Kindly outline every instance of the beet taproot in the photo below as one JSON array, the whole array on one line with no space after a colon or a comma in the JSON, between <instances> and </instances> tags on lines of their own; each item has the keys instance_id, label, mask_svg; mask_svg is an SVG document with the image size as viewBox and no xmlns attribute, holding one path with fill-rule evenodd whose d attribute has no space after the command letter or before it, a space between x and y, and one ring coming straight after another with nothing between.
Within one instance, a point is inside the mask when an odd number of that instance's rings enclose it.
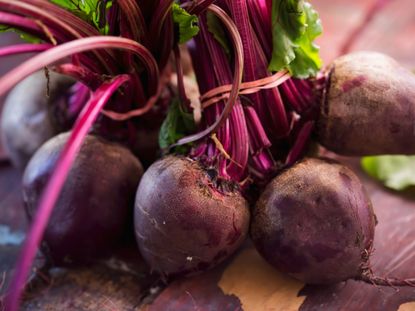
<instances>
[{"instance_id":1,"label":"beet taproot","mask_svg":"<svg viewBox=\"0 0 415 311\"><path fill-rule=\"evenodd\" d=\"M388 56L374 52L356 52L341 57L335 60L329 68L327 85L323 99L317 129L319 142L328 149L342 155L355 156L386 154L415 154L415 75Z\"/></svg>"},{"instance_id":2,"label":"beet taproot","mask_svg":"<svg viewBox=\"0 0 415 311\"><path fill-rule=\"evenodd\" d=\"M49 83L43 71L39 71L25 79L12 90L6 99L2 113L1 124L2 142L8 153L13 164L17 167L23 169L37 149L46 141L61 132L68 129L64 125L59 122L57 112L58 106L66 106L65 104L59 105L59 101L67 101L69 96L69 89L75 82L72 78L59 74L53 72L49 72Z\"/></svg>"},{"instance_id":3,"label":"beet taproot","mask_svg":"<svg viewBox=\"0 0 415 311\"><path fill-rule=\"evenodd\" d=\"M283 172L271 181L259 198L252 216L251 231L251 237L258 251L272 266L304 282L314 284L326 284L335 283L352 278L358 278L364 273L368 263L368 254L371 250L376 220L371 203L363 186L356 175L348 168L332 160L307 158Z\"/></svg>"},{"instance_id":4,"label":"beet taproot","mask_svg":"<svg viewBox=\"0 0 415 311\"><path fill-rule=\"evenodd\" d=\"M70 170L68 177L57 202L44 235L42 250L54 264L59 265L86 263L98 257L110 253L125 231L133 212L135 192L143 172L140 162L129 150L122 146L88 134ZM69 137L69 133L63 133L47 141L35 154L26 167L23 178L23 196L29 219L33 217L42 192L54 168L60 153Z\"/></svg>"},{"instance_id":5,"label":"beet taproot","mask_svg":"<svg viewBox=\"0 0 415 311\"><path fill-rule=\"evenodd\" d=\"M156 162L150 166L143 176L137 191L135 205L135 232L140 251L142 255L152 269L167 277L194 274L212 268L235 252L247 236L250 215L248 203L237 190L221 192L215 187L211 176L198 162L184 157L168 156Z\"/></svg>"}]
</instances>

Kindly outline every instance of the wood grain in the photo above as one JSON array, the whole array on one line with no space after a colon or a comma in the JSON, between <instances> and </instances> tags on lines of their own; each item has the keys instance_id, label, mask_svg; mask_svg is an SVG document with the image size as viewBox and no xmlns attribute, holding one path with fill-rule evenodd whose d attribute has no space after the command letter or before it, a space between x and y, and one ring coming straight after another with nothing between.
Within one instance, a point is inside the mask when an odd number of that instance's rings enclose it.
<instances>
[{"instance_id":1,"label":"wood grain","mask_svg":"<svg viewBox=\"0 0 415 311\"><path fill-rule=\"evenodd\" d=\"M240 299L243 310L247 311L262 310L285 311L297 311L305 299L305 296L298 296L300 289L303 288L304 284L275 270L262 259L255 249L251 247L242 251L239 255L224 271L218 285L226 295L234 295Z\"/></svg>"},{"instance_id":2,"label":"wood grain","mask_svg":"<svg viewBox=\"0 0 415 311\"><path fill-rule=\"evenodd\" d=\"M414 311L415 309L415 303L413 302L409 302L411 303L405 303L399 306L399 307L398 311Z\"/></svg>"}]
</instances>

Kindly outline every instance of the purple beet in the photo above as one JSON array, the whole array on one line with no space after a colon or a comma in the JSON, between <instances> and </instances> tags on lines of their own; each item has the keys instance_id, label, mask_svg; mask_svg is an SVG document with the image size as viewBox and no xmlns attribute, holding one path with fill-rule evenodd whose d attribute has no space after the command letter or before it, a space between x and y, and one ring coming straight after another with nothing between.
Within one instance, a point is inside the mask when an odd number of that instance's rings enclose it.
<instances>
[{"instance_id":1,"label":"purple beet","mask_svg":"<svg viewBox=\"0 0 415 311\"><path fill-rule=\"evenodd\" d=\"M318 138L319 142L328 149L340 154L351 156L386 154L415 154L414 136L415 132L415 75L388 56L373 52L355 52L336 59L330 67L328 84L323 101L317 126Z\"/></svg>"},{"instance_id":2,"label":"purple beet","mask_svg":"<svg viewBox=\"0 0 415 311\"><path fill-rule=\"evenodd\" d=\"M361 278L363 273L367 273L368 257L374 237L374 231L376 220L371 203L358 177L348 168L332 160L316 159L309 158L296 164L273 179L268 185L258 201L252 218L251 235L253 241L260 254L274 267L304 282L314 284L325 284L334 283L353 278Z\"/></svg>"},{"instance_id":3,"label":"purple beet","mask_svg":"<svg viewBox=\"0 0 415 311\"><path fill-rule=\"evenodd\" d=\"M127 227L133 211L135 192L143 172L141 164L128 149L117 144L109 142L95 136L87 136L73 165L51 217L44 236L43 250L53 263L59 265L86 263L97 257L110 253L125 231ZM32 218L44 187L53 170L59 155L69 137L69 133L63 133L46 142L35 154L28 164L23 177L23 195L29 218Z\"/></svg>"},{"instance_id":4,"label":"purple beet","mask_svg":"<svg viewBox=\"0 0 415 311\"><path fill-rule=\"evenodd\" d=\"M135 207L135 229L137 241L142 255L152 269L166 276L188 275L203 271L215 266L231 255L239 247L246 237L249 224L249 207L247 202L237 190L219 191L214 184L214 174L210 174L200 166L198 162L182 157L169 156L154 163L144 174L137 191Z\"/></svg>"},{"instance_id":5,"label":"purple beet","mask_svg":"<svg viewBox=\"0 0 415 311\"><path fill-rule=\"evenodd\" d=\"M8 96L2 113L1 124L2 141L14 165L23 169L31 157L44 142L66 129L57 115L57 107L64 106L68 106L64 103L60 103L68 100L70 87L74 84L74 80L66 76L51 72L49 74L49 84L44 72L40 71L25 79L14 88Z\"/></svg>"}]
</instances>

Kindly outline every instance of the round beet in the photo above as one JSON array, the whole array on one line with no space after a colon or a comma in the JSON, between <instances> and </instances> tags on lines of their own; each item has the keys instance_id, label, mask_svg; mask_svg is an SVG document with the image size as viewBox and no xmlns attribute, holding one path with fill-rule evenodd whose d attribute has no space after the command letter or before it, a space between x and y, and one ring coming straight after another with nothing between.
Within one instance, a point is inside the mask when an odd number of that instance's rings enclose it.
<instances>
[{"instance_id":1,"label":"round beet","mask_svg":"<svg viewBox=\"0 0 415 311\"><path fill-rule=\"evenodd\" d=\"M339 154L354 156L385 154L415 154L415 148L414 138L415 132L415 75L401 66L393 59L383 54L372 52L357 52L338 58L330 67L327 86L318 122L318 139L323 146Z\"/></svg>"},{"instance_id":2,"label":"round beet","mask_svg":"<svg viewBox=\"0 0 415 311\"><path fill-rule=\"evenodd\" d=\"M169 156L154 163L144 174L137 191L135 207L135 230L137 240L141 253L152 269L157 271L166 276L174 276L191 274L206 270L216 265L231 255L239 247L246 237L249 224L249 207L247 202L238 191L220 192L214 186L210 175L195 161L182 157Z\"/></svg>"},{"instance_id":3,"label":"round beet","mask_svg":"<svg viewBox=\"0 0 415 311\"><path fill-rule=\"evenodd\" d=\"M251 230L251 237L260 254L272 265L278 269L306 283L317 284L334 283L361 276L368 259L368 254L374 237L375 217L370 201L358 177L348 168L330 160L316 159L305 159L282 173L271 181L258 200L252 219Z\"/></svg>"},{"instance_id":4,"label":"round beet","mask_svg":"<svg viewBox=\"0 0 415 311\"><path fill-rule=\"evenodd\" d=\"M128 149L117 144L109 142L97 137L88 135L85 140L70 170L68 177L55 207L44 235L43 251L56 265L84 263L99 256L109 253L125 231L133 211L135 192L143 172L141 164ZM46 142L35 154L26 167L23 178L23 195L29 218L33 216L43 190L54 168L60 153L69 137L69 133L63 133Z\"/></svg>"},{"instance_id":5,"label":"round beet","mask_svg":"<svg viewBox=\"0 0 415 311\"><path fill-rule=\"evenodd\" d=\"M74 80L66 76L51 72L49 74L49 86L44 71L40 71L25 79L14 88L7 97L2 114L1 125L2 141L14 165L20 168L24 168L31 157L42 144L49 139L65 129L58 122L56 114L56 107L65 105L60 105L58 101L67 101L70 87L74 82ZM49 97L48 94L48 86L49 88Z\"/></svg>"}]
</instances>

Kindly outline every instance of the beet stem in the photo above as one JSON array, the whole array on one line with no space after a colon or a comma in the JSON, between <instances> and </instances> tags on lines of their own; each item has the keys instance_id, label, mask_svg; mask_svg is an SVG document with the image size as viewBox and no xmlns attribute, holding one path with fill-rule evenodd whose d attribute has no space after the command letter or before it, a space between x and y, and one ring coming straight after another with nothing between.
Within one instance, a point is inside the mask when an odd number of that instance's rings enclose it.
<instances>
[{"instance_id":1,"label":"beet stem","mask_svg":"<svg viewBox=\"0 0 415 311\"><path fill-rule=\"evenodd\" d=\"M191 1L184 4L183 7L186 7L187 4L191 5L188 11L191 14L199 15L206 11L209 6L215 2L217 1L215 0L201 0L199 1Z\"/></svg>"},{"instance_id":2,"label":"beet stem","mask_svg":"<svg viewBox=\"0 0 415 311\"><path fill-rule=\"evenodd\" d=\"M152 47L155 48L159 41L162 36L162 29L169 12L170 12L174 1L172 0L160 0L159 2L158 0L158 5L156 11L153 13L152 18L149 29L149 34L151 38L155 41L152 41Z\"/></svg>"},{"instance_id":3,"label":"beet stem","mask_svg":"<svg viewBox=\"0 0 415 311\"><path fill-rule=\"evenodd\" d=\"M56 32L61 33L68 37L69 40L79 39L86 36L88 34L83 34L77 29L75 27L78 23L82 26L85 22L78 18L72 19L70 23L66 21L65 15L58 14L62 9L54 5L47 5L48 9L36 6L36 1L31 1L27 3L21 1L7 0L0 0L0 7L5 10L9 9L17 12L20 14L29 16L34 19L41 20L43 25L55 31L48 31L53 34ZM104 51L100 53L94 52L101 65L111 74L114 70L114 64L109 60L113 59L111 55L107 55L108 53ZM59 9L54 14L49 12L54 12L57 7ZM105 55L110 56L109 59L103 55ZM41 3L47 1L40 1Z\"/></svg>"},{"instance_id":4,"label":"beet stem","mask_svg":"<svg viewBox=\"0 0 415 311\"><path fill-rule=\"evenodd\" d=\"M124 113L120 113L115 111L109 110L103 110L103 114L109 118L116 121L125 121L131 119L131 118L140 116L148 112L155 105L159 98L161 93L165 86L168 81L167 77L169 74L169 70L167 69L162 73L162 77L160 78L160 82L155 93L149 98L143 106L137 109L134 109Z\"/></svg>"},{"instance_id":5,"label":"beet stem","mask_svg":"<svg viewBox=\"0 0 415 311\"><path fill-rule=\"evenodd\" d=\"M102 76L91 71L83 66L75 65L71 63L67 63L69 64L64 64L53 67L53 71L62 74L70 76L81 82L89 87L93 90L95 90L102 84L103 80Z\"/></svg>"},{"instance_id":6,"label":"beet stem","mask_svg":"<svg viewBox=\"0 0 415 311\"><path fill-rule=\"evenodd\" d=\"M227 2L236 25L240 33L244 48L244 81L254 81L271 75L267 68L268 64L264 51L262 49L262 44L256 36L250 21L248 6L246 0L241 1L229 0ZM286 112L277 88L263 92L256 92L248 96L252 101L257 112L265 128L272 128L272 131L268 131L268 135L275 133L273 136L282 136L290 131ZM272 122L265 122L268 120L272 120ZM264 8L265 3L261 4Z\"/></svg>"},{"instance_id":7,"label":"beet stem","mask_svg":"<svg viewBox=\"0 0 415 311\"><path fill-rule=\"evenodd\" d=\"M103 84L94 94L79 116L74 126L69 139L64 148L61 154L54 170L41 197L38 210L31 226L18 261L12 281L9 290L9 294L6 299L6 310L11 311L17 311L19 306L19 301L31 266L49 219L72 164L81 146L83 141L92 125L107 102L123 83L129 80L129 75L121 75L108 82Z\"/></svg>"},{"instance_id":8,"label":"beet stem","mask_svg":"<svg viewBox=\"0 0 415 311\"><path fill-rule=\"evenodd\" d=\"M12 26L10 27L18 28L25 32L32 34L39 38L44 39L46 40L46 36L38 24L28 18L4 12L0 12L0 24L3 25Z\"/></svg>"},{"instance_id":9,"label":"beet stem","mask_svg":"<svg viewBox=\"0 0 415 311\"><path fill-rule=\"evenodd\" d=\"M91 95L91 90L85 85L80 82L76 82L71 88L72 95L71 96L69 100L69 102L68 113L70 117L74 117L78 115L82 110L85 104L89 99Z\"/></svg>"},{"instance_id":10,"label":"beet stem","mask_svg":"<svg viewBox=\"0 0 415 311\"><path fill-rule=\"evenodd\" d=\"M0 79L0 96L4 94L27 76L61 59L77 53L99 49L117 49L128 50L140 57L148 72L149 80L149 90L156 91L158 86L158 67L156 62L149 51L145 47L138 43L129 39L107 36L100 36L96 37L90 37L72 41L55 47L39 54L9 72Z\"/></svg>"},{"instance_id":11,"label":"beet stem","mask_svg":"<svg viewBox=\"0 0 415 311\"><path fill-rule=\"evenodd\" d=\"M369 274L363 274L358 278L355 280L359 280L365 282L369 284L380 286L395 287L402 287L404 286L415 287L415 278L405 279L382 277L375 276L371 273L367 273Z\"/></svg>"},{"instance_id":12,"label":"beet stem","mask_svg":"<svg viewBox=\"0 0 415 311\"><path fill-rule=\"evenodd\" d=\"M243 48L241 38L237 29L231 18L220 8L215 5L210 5L208 10L215 14L224 24L228 30L234 44L235 64L233 86L227 102L221 114L213 124L201 132L186 137L181 139L175 144L171 146L171 148L182 145L202 139L214 132L215 132L224 124L232 110L234 104L237 100L242 81L243 67Z\"/></svg>"},{"instance_id":13,"label":"beet stem","mask_svg":"<svg viewBox=\"0 0 415 311\"><path fill-rule=\"evenodd\" d=\"M96 36L100 34L97 29L96 29L91 25L89 23L78 17L71 12L49 1L41 0L24 0L26 3L36 7L54 16L57 16L67 24L78 31L83 36Z\"/></svg>"},{"instance_id":14,"label":"beet stem","mask_svg":"<svg viewBox=\"0 0 415 311\"><path fill-rule=\"evenodd\" d=\"M300 131L296 139L294 144L291 149L287 157L286 162L285 164L289 166L293 165L294 163L300 159L304 152L306 148L310 138L312 131L314 128L314 121L308 121L302 126Z\"/></svg>"},{"instance_id":15,"label":"beet stem","mask_svg":"<svg viewBox=\"0 0 415 311\"><path fill-rule=\"evenodd\" d=\"M223 166L225 174L220 176L226 179L231 177L235 182L245 178L244 176L249 155L249 138L244 111L239 97L234 103L227 122L229 125L229 131L225 134L222 127L218 133L219 139L223 144L230 155L232 160L225 166ZM229 83L233 80L232 74L228 59L224 51L213 35L209 32L206 19L200 21L200 33L204 43L199 46L207 49L211 56L214 70L213 74L218 85L225 85ZM223 110L222 103L213 110L206 111L206 114L210 114L213 117L218 117ZM224 159L219 160L224 161Z\"/></svg>"},{"instance_id":16,"label":"beet stem","mask_svg":"<svg viewBox=\"0 0 415 311\"><path fill-rule=\"evenodd\" d=\"M9 46L0 49L0 57L4 57L5 56L21 54L25 53L42 52L49 49L53 47L53 45L46 43L44 44L21 44Z\"/></svg>"},{"instance_id":17,"label":"beet stem","mask_svg":"<svg viewBox=\"0 0 415 311\"><path fill-rule=\"evenodd\" d=\"M139 6L136 1L132 0L118 0L117 2L119 6L121 11L125 16L125 18L128 23L129 29L131 32L133 40L144 43L147 43L147 27L143 16ZM123 19L123 17L120 18Z\"/></svg>"},{"instance_id":18,"label":"beet stem","mask_svg":"<svg viewBox=\"0 0 415 311\"><path fill-rule=\"evenodd\" d=\"M190 101L186 94L186 92L184 84L184 78L183 67L181 61L181 55L180 50L178 45L176 44L174 48L174 52L175 62L177 77L177 84L179 97L182 105L183 110L188 112L190 109Z\"/></svg>"}]
</instances>

